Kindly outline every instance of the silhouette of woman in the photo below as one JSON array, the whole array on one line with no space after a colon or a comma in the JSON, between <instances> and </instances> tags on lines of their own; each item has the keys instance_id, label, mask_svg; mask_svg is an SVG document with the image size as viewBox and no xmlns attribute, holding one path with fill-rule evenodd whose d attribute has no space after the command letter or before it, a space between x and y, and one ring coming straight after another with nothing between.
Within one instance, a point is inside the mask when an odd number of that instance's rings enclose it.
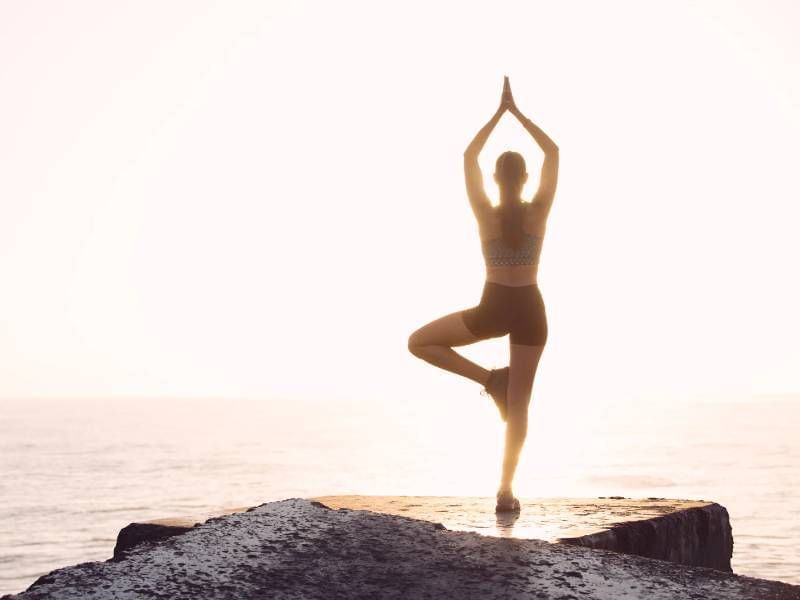
<instances>
[{"instance_id":1,"label":"silhouette of woman","mask_svg":"<svg viewBox=\"0 0 800 600\"><path fill-rule=\"evenodd\" d=\"M483 392L492 397L506 425L505 445L501 480L497 495L496 512L519 511L520 505L511 488L518 461L527 433L528 411L535 373L548 335L547 320L543 301L537 281L538 262L548 217L556 189L559 160L559 148L543 131L521 113L512 97L509 80L505 77L500 106L492 118L476 135L463 154L467 194L477 222L486 268L486 278L479 304L468 309L454 312L424 325L409 336L408 347L412 354L434 365L468 378L484 386ZM544 158L538 190L530 202L521 200L522 189L528 177L523 156L513 151L503 152L496 161L494 178L499 187L500 201L498 206L492 206L484 188L477 156L506 109L517 118L543 150ZM460 355L452 348L509 334L510 359L508 367L488 370Z\"/></svg>"}]
</instances>

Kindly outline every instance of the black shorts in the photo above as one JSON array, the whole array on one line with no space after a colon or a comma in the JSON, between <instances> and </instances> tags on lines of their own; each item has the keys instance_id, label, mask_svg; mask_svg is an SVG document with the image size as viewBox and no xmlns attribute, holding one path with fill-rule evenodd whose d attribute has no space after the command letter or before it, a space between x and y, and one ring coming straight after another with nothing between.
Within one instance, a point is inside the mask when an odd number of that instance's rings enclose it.
<instances>
[{"instance_id":1,"label":"black shorts","mask_svg":"<svg viewBox=\"0 0 800 600\"><path fill-rule=\"evenodd\" d=\"M543 300L537 284L521 286L507 286L486 280L479 304L462 312L464 323L473 334L481 340L510 334L510 344L544 345L548 334L547 319Z\"/></svg>"}]
</instances>

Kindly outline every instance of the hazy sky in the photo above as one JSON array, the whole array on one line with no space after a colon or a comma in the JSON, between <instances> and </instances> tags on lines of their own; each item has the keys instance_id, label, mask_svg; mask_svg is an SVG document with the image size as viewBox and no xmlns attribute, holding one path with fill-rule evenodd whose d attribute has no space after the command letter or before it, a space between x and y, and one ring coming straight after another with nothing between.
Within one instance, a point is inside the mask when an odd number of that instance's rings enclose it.
<instances>
[{"instance_id":1,"label":"hazy sky","mask_svg":"<svg viewBox=\"0 0 800 600\"><path fill-rule=\"evenodd\" d=\"M476 398L480 386L430 366L407 352L408 334L431 319L477 304L485 276L477 230L463 183L462 151L498 106L505 74L522 111L548 133L561 148L560 178L538 273L551 331L533 393L547 402L590 403L600 399L666 400L721 399L800 392L799 185L796 174L800 150L800 10L794 1L572 2L280 2L138 1L16 2L0 3L0 397L177 396L391 400L424 404L443 394ZM491 170L496 156L508 147L523 152L529 165L528 199L535 191L543 155L512 116L506 114L480 157L488 192L497 201ZM459 349L487 367L507 364L507 337Z\"/></svg>"}]
</instances>

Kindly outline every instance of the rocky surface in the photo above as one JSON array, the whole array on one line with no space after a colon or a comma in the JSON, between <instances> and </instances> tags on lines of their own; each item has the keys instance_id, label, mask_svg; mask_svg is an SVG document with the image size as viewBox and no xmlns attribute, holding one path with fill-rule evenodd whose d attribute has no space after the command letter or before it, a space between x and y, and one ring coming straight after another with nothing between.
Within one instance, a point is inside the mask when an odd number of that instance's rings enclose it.
<instances>
[{"instance_id":1,"label":"rocky surface","mask_svg":"<svg viewBox=\"0 0 800 600\"><path fill-rule=\"evenodd\" d=\"M230 508L221 514L208 514L203 518L180 517L159 519L142 522L133 522L119 531L113 553L112 560L121 560L124 556L125 552L145 541L156 541L179 535L204 522L209 519L237 512L247 511L248 507Z\"/></svg>"},{"instance_id":2,"label":"rocky surface","mask_svg":"<svg viewBox=\"0 0 800 600\"><path fill-rule=\"evenodd\" d=\"M733 539L727 510L719 504L702 501L655 499L634 500L623 498L572 499L558 498L521 499L521 513L515 514L495 515L493 498L402 496L324 496L311 498L333 508L343 507L402 515L442 523L447 529L478 532L483 534L526 539L539 539L633 554L693 566L703 566L731 572Z\"/></svg>"},{"instance_id":3,"label":"rocky surface","mask_svg":"<svg viewBox=\"0 0 800 600\"><path fill-rule=\"evenodd\" d=\"M469 531L449 531L442 524L389 514L347 509L334 510L316 501L289 499L214 518L174 536L140 543L124 552L119 560L85 563L59 569L39 578L28 590L4 599L81 598L349 598L444 598L631 599L800 599L800 587L730 574L708 568L679 566L673 563L583 547L532 540L485 536Z\"/></svg>"},{"instance_id":4,"label":"rocky surface","mask_svg":"<svg viewBox=\"0 0 800 600\"><path fill-rule=\"evenodd\" d=\"M647 519L617 523L603 531L574 538L562 539L561 542L592 548L610 550L687 565L706 567L731 572L731 559L733 551L733 538L727 510L719 504L713 503L703 506L692 507Z\"/></svg>"}]
</instances>

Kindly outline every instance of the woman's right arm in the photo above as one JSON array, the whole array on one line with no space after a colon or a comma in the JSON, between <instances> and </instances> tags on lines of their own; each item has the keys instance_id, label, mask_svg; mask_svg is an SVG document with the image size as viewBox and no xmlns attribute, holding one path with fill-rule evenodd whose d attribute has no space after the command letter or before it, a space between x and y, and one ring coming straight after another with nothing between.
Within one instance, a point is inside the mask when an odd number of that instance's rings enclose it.
<instances>
[{"instance_id":1,"label":"woman's right arm","mask_svg":"<svg viewBox=\"0 0 800 600\"><path fill-rule=\"evenodd\" d=\"M543 219L546 219L553 202L557 184L559 163L559 147L540 128L522 114L514 104L509 110L514 114L525 128L531 135L544 152L545 156L542 167L539 187L531 202L531 208L537 210Z\"/></svg>"}]
</instances>

